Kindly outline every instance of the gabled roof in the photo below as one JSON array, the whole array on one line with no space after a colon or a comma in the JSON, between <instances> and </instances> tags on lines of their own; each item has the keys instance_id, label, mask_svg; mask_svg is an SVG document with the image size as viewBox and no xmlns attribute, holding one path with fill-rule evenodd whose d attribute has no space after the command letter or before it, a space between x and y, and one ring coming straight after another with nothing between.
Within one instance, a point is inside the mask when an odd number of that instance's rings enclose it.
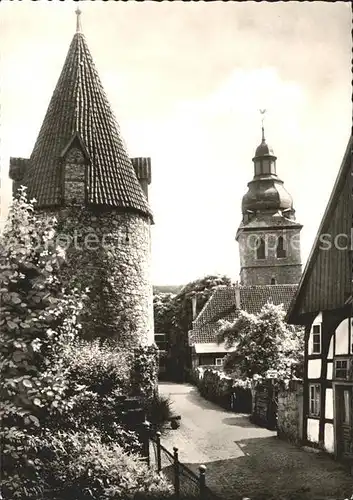
<instances>
[{"instance_id":1,"label":"gabled roof","mask_svg":"<svg viewBox=\"0 0 353 500\"><path fill-rule=\"evenodd\" d=\"M342 203L342 193L344 193L346 203L342 208L343 213L341 218L345 229L344 233L351 238L353 209L352 188L352 177L353 173L352 164L353 136L351 134L338 174L316 236L296 293L292 300L287 313L286 320L289 323L294 323L299 320L301 314L299 310L304 297L309 293L309 282L314 266L317 261L320 250L321 236L327 232L334 213L341 200ZM344 275L339 285L337 285L338 276L333 277L336 281L326 280L323 287L319 285L319 293L323 295L327 293L327 289L339 286L343 292L352 295L352 270L353 264L351 256L349 258L349 249L344 254L343 250L337 257L341 259L343 265L338 267ZM320 269L319 274L324 273L327 269ZM340 305L344 306L344 299ZM344 286L348 290L343 290Z\"/></svg>"},{"instance_id":2,"label":"gabled roof","mask_svg":"<svg viewBox=\"0 0 353 500\"><path fill-rule=\"evenodd\" d=\"M47 207L59 205L62 201L61 164L63 155L75 138L87 157L87 202L91 204L114 208L133 209L151 218L151 211L146 198L142 190L120 134L120 130L101 83L83 34L78 31L73 38L63 68L52 97L29 162L24 182L28 186L29 196L37 198L37 207Z\"/></svg>"},{"instance_id":3,"label":"gabled roof","mask_svg":"<svg viewBox=\"0 0 353 500\"><path fill-rule=\"evenodd\" d=\"M221 286L217 287L193 324L193 328L189 333L189 344L200 343L215 342L217 332L219 328L219 321L220 319L232 322L236 319L240 310L243 310L253 314L258 314L267 302L271 302L276 305L283 304L284 309L287 310L298 286L291 284L285 285L243 285Z\"/></svg>"}]
</instances>

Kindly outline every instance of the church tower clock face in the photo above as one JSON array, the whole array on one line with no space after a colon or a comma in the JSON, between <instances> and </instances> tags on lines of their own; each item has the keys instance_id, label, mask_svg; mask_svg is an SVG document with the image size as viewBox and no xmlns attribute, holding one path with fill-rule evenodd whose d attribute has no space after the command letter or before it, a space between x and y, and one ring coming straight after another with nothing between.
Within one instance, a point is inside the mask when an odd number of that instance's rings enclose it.
<instances>
[{"instance_id":1,"label":"church tower clock face","mask_svg":"<svg viewBox=\"0 0 353 500\"><path fill-rule=\"evenodd\" d=\"M248 190L242 200L242 219L237 232L236 239L239 245L240 265L240 280L242 285L262 285L295 284L299 282L302 270L300 244L300 232L303 226L296 221L292 197L285 188L282 180L277 175L277 158L265 138L264 125L262 121L262 138L253 158L253 178L248 184ZM264 115L265 110L261 110L261 114Z\"/></svg>"}]
</instances>

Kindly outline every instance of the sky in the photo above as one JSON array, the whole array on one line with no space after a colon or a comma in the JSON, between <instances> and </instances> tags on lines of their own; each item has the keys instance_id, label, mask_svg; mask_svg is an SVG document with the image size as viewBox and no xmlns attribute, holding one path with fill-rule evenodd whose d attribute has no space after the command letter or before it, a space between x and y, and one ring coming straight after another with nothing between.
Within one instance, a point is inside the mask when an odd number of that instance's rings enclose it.
<instances>
[{"instance_id":1,"label":"sky","mask_svg":"<svg viewBox=\"0 0 353 500\"><path fill-rule=\"evenodd\" d=\"M155 221L152 231L152 275L154 285L183 284L208 274L224 274L238 280L239 256L235 235L241 219L241 200L253 175L252 157L261 139L260 108L267 108L265 124L266 137L277 157L277 173L294 199L297 219L304 226L301 234L302 262L306 262L344 154L352 125L351 80L351 5L343 2L189 2L105 2L97 1L80 1L82 28L107 95L118 121L130 156L150 156L152 160L152 182L149 195ZM63 2L33 1L10 2L6 0L0 3L0 102L1 219L5 219L11 196L11 182L8 177L9 156L29 158L75 31L77 2L70 0Z\"/></svg>"}]
</instances>

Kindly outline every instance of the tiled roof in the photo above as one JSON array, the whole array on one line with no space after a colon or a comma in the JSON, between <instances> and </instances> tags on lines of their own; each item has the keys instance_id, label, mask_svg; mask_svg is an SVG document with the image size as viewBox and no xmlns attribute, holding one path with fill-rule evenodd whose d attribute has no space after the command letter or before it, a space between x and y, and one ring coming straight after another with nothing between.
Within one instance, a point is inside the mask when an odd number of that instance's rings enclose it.
<instances>
[{"instance_id":1,"label":"tiled roof","mask_svg":"<svg viewBox=\"0 0 353 500\"><path fill-rule=\"evenodd\" d=\"M268 302L271 302L276 305L283 304L285 310L287 310L297 288L297 284L289 284L283 285L279 284L277 285L261 285L245 286L240 288L240 296L241 300L240 305L241 309L253 314L259 313L264 305Z\"/></svg>"},{"instance_id":2,"label":"tiled roof","mask_svg":"<svg viewBox=\"0 0 353 500\"><path fill-rule=\"evenodd\" d=\"M29 194L37 199L38 207L59 205L62 201L61 176L60 160L71 141L76 137L86 150L89 162L87 180L87 200L90 204L136 210L151 217L151 211L146 198L142 190L120 134L119 128L103 88L84 37L81 33L76 33L73 38L59 79L51 100L30 159L24 182L28 186Z\"/></svg>"},{"instance_id":3,"label":"tiled roof","mask_svg":"<svg viewBox=\"0 0 353 500\"><path fill-rule=\"evenodd\" d=\"M236 300L236 287L234 286L221 285L217 287L216 286L215 290L200 312L193 324L193 327L198 328L202 325L207 323L211 321L217 313L222 313L231 304L235 304Z\"/></svg>"},{"instance_id":4,"label":"tiled roof","mask_svg":"<svg viewBox=\"0 0 353 500\"><path fill-rule=\"evenodd\" d=\"M276 305L283 304L285 310L287 310L298 286L290 284L288 285L278 285L226 286L218 287L204 307L196 321L193 324L193 328L189 333L189 344L200 343L215 342L216 334L219 328L219 320L234 321L238 314L239 310L244 310L253 314L258 314L267 302L271 302ZM237 300L237 293L239 294Z\"/></svg>"}]
</instances>

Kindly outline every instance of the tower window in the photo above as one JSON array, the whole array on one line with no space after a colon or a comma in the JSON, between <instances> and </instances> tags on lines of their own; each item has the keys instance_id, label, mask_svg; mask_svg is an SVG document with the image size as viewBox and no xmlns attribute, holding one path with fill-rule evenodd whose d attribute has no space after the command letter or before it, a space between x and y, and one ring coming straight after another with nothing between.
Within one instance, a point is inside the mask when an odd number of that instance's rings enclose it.
<instances>
[{"instance_id":1,"label":"tower window","mask_svg":"<svg viewBox=\"0 0 353 500\"><path fill-rule=\"evenodd\" d=\"M270 167L271 165L270 160L263 160L262 165L262 173L265 174L270 174Z\"/></svg>"},{"instance_id":2,"label":"tower window","mask_svg":"<svg viewBox=\"0 0 353 500\"><path fill-rule=\"evenodd\" d=\"M258 160L258 161L255 162L255 176L258 176L262 174L262 162Z\"/></svg>"},{"instance_id":3,"label":"tower window","mask_svg":"<svg viewBox=\"0 0 353 500\"><path fill-rule=\"evenodd\" d=\"M275 285L276 283L276 279L275 278L271 278L271 285Z\"/></svg>"},{"instance_id":4,"label":"tower window","mask_svg":"<svg viewBox=\"0 0 353 500\"><path fill-rule=\"evenodd\" d=\"M263 238L259 238L257 242L256 254L256 258L261 260L266 258L265 251L265 242Z\"/></svg>"},{"instance_id":5,"label":"tower window","mask_svg":"<svg viewBox=\"0 0 353 500\"><path fill-rule=\"evenodd\" d=\"M286 256L286 251L284 248L284 240L282 236L279 236L277 244L276 253L277 258L285 258Z\"/></svg>"}]
</instances>

